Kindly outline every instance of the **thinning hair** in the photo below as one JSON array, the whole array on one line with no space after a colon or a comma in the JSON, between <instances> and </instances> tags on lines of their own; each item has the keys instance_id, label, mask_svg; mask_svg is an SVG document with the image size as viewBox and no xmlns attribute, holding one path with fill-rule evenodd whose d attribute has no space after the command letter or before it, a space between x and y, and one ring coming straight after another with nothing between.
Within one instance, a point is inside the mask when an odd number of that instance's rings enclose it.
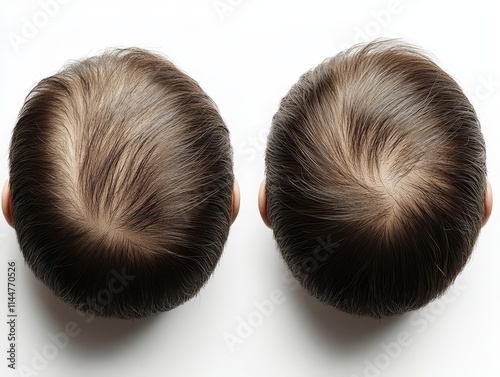
<instances>
[{"instance_id":1,"label":"thinning hair","mask_svg":"<svg viewBox=\"0 0 500 377\"><path fill-rule=\"evenodd\" d=\"M39 82L26 99L13 133L10 149L10 178L13 219L18 240L26 262L37 277L53 290L56 295L76 308L103 316L123 318L139 318L174 308L194 296L210 277L219 260L229 232L233 181L232 156L228 131L214 103L195 81L161 56L139 49L109 50L102 55L69 64L58 73Z\"/></svg>"},{"instance_id":2,"label":"thinning hair","mask_svg":"<svg viewBox=\"0 0 500 377\"><path fill-rule=\"evenodd\" d=\"M327 60L302 76L283 99L272 123L266 153L266 186L268 214L278 246L291 271L307 291L325 303L352 314L379 317L392 316L419 308L441 295L454 280L469 259L481 227L486 189L485 144L475 111L457 83L416 47L393 40L381 40L355 46Z\"/></svg>"}]
</instances>

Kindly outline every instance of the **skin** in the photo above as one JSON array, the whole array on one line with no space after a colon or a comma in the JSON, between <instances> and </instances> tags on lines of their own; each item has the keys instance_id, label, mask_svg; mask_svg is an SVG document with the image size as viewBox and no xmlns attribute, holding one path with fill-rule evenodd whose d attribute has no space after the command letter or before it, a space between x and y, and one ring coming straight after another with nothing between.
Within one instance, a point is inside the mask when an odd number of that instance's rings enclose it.
<instances>
[{"instance_id":1,"label":"skin","mask_svg":"<svg viewBox=\"0 0 500 377\"><path fill-rule=\"evenodd\" d=\"M240 190L238 182L235 179L232 195L232 216L231 225L235 221L239 212L240 206Z\"/></svg>"},{"instance_id":2,"label":"skin","mask_svg":"<svg viewBox=\"0 0 500 377\"><path fill-rule=\"evenodd\" d=\"M6 221L14 229L13 217L12 219L11 195L9 182L10 181L6 180L3 187L1 200L2 204L2 211ZM240 204L240 190L239 185L235 179L232 195L232 217L231 224L235 221L239 212Z\"/></svg>"},{"instance_id":3,"label":"skin","mask_svg":"<svg viewBox=\"0 0 500 377\"><path fill-rule=\"evenodd\" d=\"M260 186L258 197L258 205L260 214L263 221L266 226L272 229L272 226L268 217L267 212L267 205L265 189L265 180L263 180ZM486 225L491 215L493 204L493 197L491 184L488 179L487 184L487 190L485 198L484 207L484 212L482 226Z\"/></svg>"},{"instance_id":4,"label":"skin","mask_svg":"<svg viewBox=\"0 0 500 377\"><path fill-rule=\"evenodd\" d=\"M272 227L269 219L267 213L267 202L265 190L265 181L264 179L261 183L259 190L258 197L258 205L260 214L262 219L264 223L268 228L272 229Z\"/></svg>"},{"instance_id":5,"label":"skin","mask_svg":"<svg viewBox=\"0 0 500 377\"><path fill-rule=\"evenodd\" d=\"M3 187L1 200L2 202L2 211L6 221L10 226L14 228L12 216L11 202L11 198L9 182L10 181L6 180Z\"/></svg>"}]
</instances>

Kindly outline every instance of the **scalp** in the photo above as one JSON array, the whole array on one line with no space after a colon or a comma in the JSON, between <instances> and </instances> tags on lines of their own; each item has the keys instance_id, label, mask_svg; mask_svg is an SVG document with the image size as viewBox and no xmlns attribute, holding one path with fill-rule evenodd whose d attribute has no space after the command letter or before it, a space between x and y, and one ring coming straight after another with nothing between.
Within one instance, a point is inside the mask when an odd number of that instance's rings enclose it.
<instances>
[{"instance_id":1,"label":"scalp","mask_svg":"<svg viewBox=\"0 0 500 377\"><path fill-rule=\"evenodd\" d=\"M140 317L175 307L195 295L211 274L220 257L229 229L233 178L231 150L228 131L214 103L193 80L164 58L140 49L110 50L99 56L72 63L55 75L41 81L29 95L19 117L11 144L11 181L16 231L26 260L35 273L61 297L75 306L107 316ZM84 298L104 288L112 270L124 268L136 277L118 303L100 309L89 304Z\"/></svg>"},{"instance_id":2,"label":"scalp","mask_svg":"<svg viewBox=\"0 0 500 377\"><path fill-rule=\"evenodd\" d=\"M327 60L302 76L283 99L273 121L266 152L266 185L268 213L278 245L292 272L314 296L345 311L377 317L396 314L420 307L443 292L465 265L480 228L486 183L485 148L475 111L456 82L417 48L395 41L377 41L355 47ZM340 244L331 257L313 273L301 273L301 267L314 250L319 241L329 238Z\"/></svg>"}]
</instances>

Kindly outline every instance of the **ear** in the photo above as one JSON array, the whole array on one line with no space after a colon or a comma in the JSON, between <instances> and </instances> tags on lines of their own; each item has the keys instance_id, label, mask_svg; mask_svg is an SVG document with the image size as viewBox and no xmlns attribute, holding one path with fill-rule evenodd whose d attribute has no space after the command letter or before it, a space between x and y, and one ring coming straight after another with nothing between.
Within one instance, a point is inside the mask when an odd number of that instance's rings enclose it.
<instances>
[{"instance_id":1,"label":"ear","mask_svg":"<svg viewBox=\"0 0 500 377\"><path fill-rule=\"evenodd\" d=\"M267 201L265 187L265 179L264 179L261 184L259 189L258 198L258 205L260 214L263 221L268 228L272 229L272 227L269 219L267 213Z\"/></svg>"},{"instance_id":2,"label":"ear","mask_svg":"<svg viewBox=\"0 0 500 377\"><path fill-rule=\"evenodd\" d=\"M234 183L232 195L232 213L231 224L234 223L235 219L236 219L239 212L240 204L240 190L238 182L235 179Z\"/></svg>"},{"instance_id":3,"label":"ear","mask_svg":"<svg viewBox=\"0 0 500 377\"><path fill-rule=\"evenodd\" d=\"M5 218L5 219L10 226L14 228L12 216L11 198L9 181L8 178L5 182L2 193L2 211Z\"/></svg>"},{"instance_id":4,"label":"ear","mask_svg":"<svg viewBox=\"0 0 500 377\"><path fill-rule=\"evenodd\" d=\"M491 184L489 180L487 182L487 188L485 197L484 208L482 226L484 226L488 221L490 217L492 211L493 201L493 197Z\"/></svg>"}]
</instances>

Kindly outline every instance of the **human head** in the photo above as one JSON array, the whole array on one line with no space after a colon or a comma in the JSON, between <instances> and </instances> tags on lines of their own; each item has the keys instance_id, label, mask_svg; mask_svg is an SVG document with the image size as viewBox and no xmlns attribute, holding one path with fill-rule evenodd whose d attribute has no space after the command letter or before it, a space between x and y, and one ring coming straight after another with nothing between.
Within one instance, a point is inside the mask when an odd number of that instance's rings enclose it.
<instances>
[{"instance_id":1,"label":"human head","mask_svg":"<svg viewBox=\"0 0 500 377\"><path fill-rule=\"evenodd\" d=\"M212 274L219 260L232 222L239 209L239 191L232 172L232 152L228 131L214 103L195 81L161 56L139 49L109 50L101 55L70 64L58 73L39 82L26 99L13 132L10 148L10 182L5 185L2 205L6 220L14 226L19 244L27 264L38 278L63 300L77 308L101 316L123 318L145 317L174 308L196 295Z\"/></svg>"},{"instance_id":2,"label":"human head","mask_svg":"<svg viewBox=\"0 0 500 377\"><path fill-rule=\"evenodd\" d=\"M348 313L378 318L395 315L420 308L443 293L461 271L468 260L480 230L491 214L492 196L486 175L485 144L474 109L456 82L418 49L400 42L390 40L358 45L327 60L302 76L283 99L272 123L265 156L266 178L259 195L259 206L263 219L272 229L279 248L292 273L309 293L325 303Z\"/></svg>"}]
</instances>

